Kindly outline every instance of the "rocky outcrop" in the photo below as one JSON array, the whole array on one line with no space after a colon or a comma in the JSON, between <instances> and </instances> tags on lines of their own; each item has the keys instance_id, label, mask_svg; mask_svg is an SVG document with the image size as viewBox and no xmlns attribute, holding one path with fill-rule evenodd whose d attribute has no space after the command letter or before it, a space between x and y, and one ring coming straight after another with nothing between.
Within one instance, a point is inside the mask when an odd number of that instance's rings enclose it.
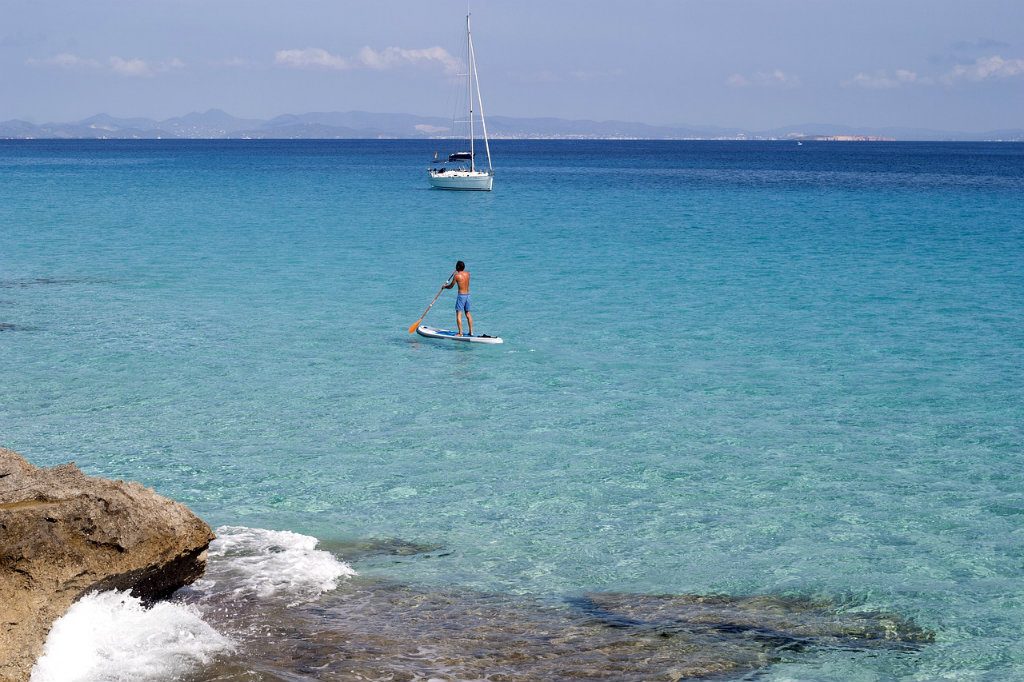
<instances>
[{"instance_id":1,"label":"rocky outcrop","mask_svg":"<svg viewBox=\"0 0 1024 682\"><path fill-rule=\"evenodd\" d=\"M0 682L26 681L51 626L80 596L95 590L124 589L145 600L161 599L203 575L208 544L214 537L207 525L184 506L136 483L88 477L72 463L48 469L37 468L12 451L0 448Z\"/></svg>"}]
</instances>

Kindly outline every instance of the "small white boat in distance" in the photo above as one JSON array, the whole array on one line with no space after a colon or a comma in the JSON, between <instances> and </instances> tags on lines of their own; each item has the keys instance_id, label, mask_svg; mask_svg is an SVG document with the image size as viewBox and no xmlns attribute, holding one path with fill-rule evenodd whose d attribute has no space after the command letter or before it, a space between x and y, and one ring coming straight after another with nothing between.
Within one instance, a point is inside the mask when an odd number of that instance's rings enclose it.
<instances>
[{"instance_id":1,"label":"small white boat in distance","mask_svg":"<svg viewBox=\"0 0 1024 682\"><path fill-rule=\"evenodd\" d=\"M435 165L428 169L428 178L431 186L437 189L491 191L494 173L491 161L487 131L471 32L470 15L467 14L466 22L469 66L467 77L469 135L468 136L469 151L460 151L448 155L448 163L455 166L439 165L435 154ZM474 94L476 103L479 107L479 116L487 162L487 170L478 169L475 162L475 125Z\"/></svg>"}]
</instances>

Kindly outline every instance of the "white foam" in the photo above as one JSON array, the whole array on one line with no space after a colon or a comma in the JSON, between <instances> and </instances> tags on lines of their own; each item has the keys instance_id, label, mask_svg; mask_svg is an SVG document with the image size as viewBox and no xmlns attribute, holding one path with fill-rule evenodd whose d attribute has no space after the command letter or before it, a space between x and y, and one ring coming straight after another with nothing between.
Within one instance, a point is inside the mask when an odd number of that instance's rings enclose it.
<instances>
[{"instance_id":1,"label":"white foam","mask_svg":"<svg viewBox=\"0 0 1024 682\"><path fill-rule=\"evenodd\" d=\"M317 538L288 531L279 531L233 526L223 526L216 529L217 539L210 545L208 570L205 580L196 587L209 591L219 589L229 590L237 594L252 594L262 598L281 596L290 600L292 604L316 599L322 593L336 588L339 579L357 574L352 568L329 552L316 549L318 542Z\"/></svg>"},{"instance_id":2,"label":"white foam","mask_svg":"<svg viewBox=\"0 0 1024 682\"><path fill-rule=\"evenodd\" d=\"M204 621L195 607L179 603L161 602L148 609L126 592L112 591L87 595L73 605L66 614L55 622L46 641L43 654L32 670L31 682L108 682L162 680L179 678L198 666L209 663L217 654L232 649L232 642Z\"/></svg>"}]
</instances>

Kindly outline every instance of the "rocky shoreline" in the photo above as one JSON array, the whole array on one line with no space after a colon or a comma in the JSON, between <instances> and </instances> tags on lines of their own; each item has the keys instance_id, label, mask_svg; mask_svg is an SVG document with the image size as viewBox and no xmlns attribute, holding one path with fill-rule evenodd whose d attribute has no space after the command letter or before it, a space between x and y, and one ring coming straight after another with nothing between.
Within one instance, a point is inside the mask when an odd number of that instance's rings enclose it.
<instances>
[{"instance_id":1,"label":"rocky shoreline","mask_svg":"<svg viewBox=\"0 0 1024 682\"><path fill-rule=\"evenodd\" d=\"M194 680L290 679L295 674L325 680L434 678L514 680L560 679L673 680L739 676L819 650L914 652L935 641L934 633L897 614L844 608L827 600L777 596L592 593L553 599L476 592L458 588L428 589L359 576L332 553L314 549L317 539L288 532L224 526L216 543L209 527L184 506L136 483L87 477L73 464L39 469L11 450L0 450L0 682L27 682L40 655L53 624L80 598L95 591L126 590L146 604L165 598L203 575L210 553L210 576L156 608L190 608L218 638L222 632L232 645L215 657L193 656ZM441 549L397 540L355 542L333 548L350 560L377 555L413 556ZM151 648L146 634L123 633L136 647ZM89 620L79 634L98 625Z\"/></svg>"},{"instance_id":2,"label":"rocky shoreline","mask_svg":"<svg viewBox=\"0 0 1024 682\"><path fill-rule=\"evenodd\" d=\"M137 483L88 477L72 463L47 469L35 467L15 452L0 447L0 622L0 682L23 682L29 678L52 624L80 597L91 592L115 589L127 590L148 603L165 597L200 577L205 569L207 549L214 536L208 525L181 504L161 496Z\"/></svg>"}]
</instances>

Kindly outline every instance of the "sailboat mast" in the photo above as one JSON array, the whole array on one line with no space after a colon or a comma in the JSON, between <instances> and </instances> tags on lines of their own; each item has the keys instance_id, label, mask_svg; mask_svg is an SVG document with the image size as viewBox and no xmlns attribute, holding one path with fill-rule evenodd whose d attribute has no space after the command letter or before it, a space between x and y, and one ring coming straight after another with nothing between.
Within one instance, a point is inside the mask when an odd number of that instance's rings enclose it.
<instances>
[{"instance_id":1,"label":"sailboat mast","mask_svg":"<svg viewBox=\"0 0 1024 682\"><path fill-rule=\"evenodd\" d=\"M488 171L493 170L492 166L487 132L481 93L479 83L479 76L475 58L475 51L469 26L469 17L467 14L467 34L471 65L471 73L475 81L476 92L477 100L481 117L481 124L487 157L488 163ZM472 90L470 94L472 97Z\"/></svg>"},{"instance_id":2,"label":"sailboat mast","mask_svg":"<svg viewBox=\"0 0 1024 682\"><path fill-rule=\"evenodd\" d=\"M467 12L467 39L469 62L470 62L467 74L467 86L469 114L470 167L470 171L475 171L475 164L474 141L475 135L473 115L473 75L474 69L470 23L470 14Z\"/></svg>"}]
</instances>

